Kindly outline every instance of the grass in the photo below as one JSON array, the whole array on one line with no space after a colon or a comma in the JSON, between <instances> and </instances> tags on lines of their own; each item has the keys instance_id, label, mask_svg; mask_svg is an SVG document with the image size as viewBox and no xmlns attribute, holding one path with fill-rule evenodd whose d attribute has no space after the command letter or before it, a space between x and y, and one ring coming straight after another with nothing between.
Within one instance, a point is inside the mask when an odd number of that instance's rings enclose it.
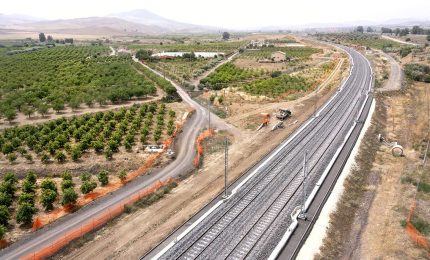
<instances>
[{"instance_id":1,"label":"grass","mask_svg":"<svg viewBox=\"0 0 430 260\"><path fill-rule=\"evenodd\" d=\"M343 43L354 44L376 49L387 51L393 51L399 49L401 45L400 43L390 40L382 38L381 36L376 34L354 33L330 33L328 34L317 34L317 37L321 40L327 40L339 43Z\"/></svg>"}]
</instances>

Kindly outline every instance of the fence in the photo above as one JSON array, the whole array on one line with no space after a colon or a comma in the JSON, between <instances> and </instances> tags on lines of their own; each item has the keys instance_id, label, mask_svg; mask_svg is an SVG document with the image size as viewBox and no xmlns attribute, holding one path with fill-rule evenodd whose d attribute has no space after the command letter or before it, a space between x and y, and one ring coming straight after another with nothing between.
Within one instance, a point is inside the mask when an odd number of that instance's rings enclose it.
<instances>
[{"instance_id":1,"label":"fence","mask_svg":"<svg viewBox=\"0 0 430 260\"><path fill-rule=\"evenodd\" d=\"M160 181L160 180L154 183L142 191L131 196L121 201L116 205L109 208L96 217L85 221L80 226L76 227L69 231L65 232L65 234L58 238L53 242L32 253L21 258L24 259L42 259L51 256L60 250L67 245L72 241L85 235L92 231L96 230L101 227L109 221L120 215L124 211L124 207L133 205L135 202L149 195L173 181L173 179L169 179L168 181L164 182Z\"/></svg>"}]
</instances>

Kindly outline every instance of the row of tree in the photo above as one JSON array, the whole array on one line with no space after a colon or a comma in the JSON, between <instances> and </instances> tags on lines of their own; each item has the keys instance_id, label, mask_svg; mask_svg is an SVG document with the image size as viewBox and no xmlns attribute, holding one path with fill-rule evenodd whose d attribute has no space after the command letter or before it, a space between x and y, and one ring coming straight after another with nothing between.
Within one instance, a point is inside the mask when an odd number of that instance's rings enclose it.
<instances>
[{"instance_id":1,"label":"row of tree","mask_svg":"<svg viewBox=\"0 0 430 260\"><path fill-rule=\"evenodd\" d=\"M70 43L68 44L73 44L74 42L73 38L57 39L54 40L53 36L51 35L46 36L45 33L41 32L40 34L39 32L39 41L43 43L45 42L49 43L53 44L51 43L65 44Z\"/></svg>"},{"instance_id":2,"label":"row of tree","mask_svg":"<svg viewBox=\"0 0 430 260\"><path fill-rule=\"evenodd\" d=\"M411 29L407 28L399 28L393 29L386 27L382 27L381 29L381 33L388 34L394 34L397 36L405 36L409 34L417 35L421 35L425 34L430 35L430 29L426 29L422 28L419 26L413 26ZM356 29L357 32L363 33L364 31L364 27L359 25ZM371 33L376 31L376 30L369 26L366 28L366 32L367 32Z\"/></svg>"}]
</instances>

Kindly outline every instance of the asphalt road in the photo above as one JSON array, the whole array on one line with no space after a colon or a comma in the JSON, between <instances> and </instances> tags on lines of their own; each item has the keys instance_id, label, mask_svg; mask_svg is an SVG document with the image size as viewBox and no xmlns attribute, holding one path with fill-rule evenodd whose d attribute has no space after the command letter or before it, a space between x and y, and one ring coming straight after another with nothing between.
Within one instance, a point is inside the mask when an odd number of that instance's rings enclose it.
<instances>
[{"instance_id":1,"label":"asphalt road","mask_svg":"<svg viewBox=\"0 0 430 260\"><path fill-rule=\"evenodd\" d=\"M148 254L145 258L174 259L267 259L271 254L292 223L290 216L296 207L302 204L303 198L303 193L309 195L343 143L354 125L365 102L367 93L371 85L371 69L367 60L360 53L348 48L344 48L350 55L354 64L351 71L351 75L340 89L319 111L315 117L309 120L297 131L249 172L246 178L236 185L228 199L216 202L196 219L186 224L186 228L175 233L160 246ZM307 178L304 186L303 161L305 150L307 154Z\"/></svg>"},{"instance_id":2,"label":"asphalt road","mask_svg":"<svg viewBox=\"0 0 430 260\"><path fill-rule=\"evenodd\" d=\"M203 127L207 127L207 121L208 113L206 109L190 98L188 94L184 91L176 84L172 82L184 102L195 108L195 113L183 128L176 143L176 148L177 158L165 167L159 170L153 171L151 174L139 177L113 193L97 200L73 213L66 216L18 241L0 252L0 259L17 259L31 254L50 245L60 239L67 232L73 230L87 223L91 223L92 219L103 215L106 210L120 204L125 199L143 190L158 180L165 180L188 172L193 169L192 161L195 155L195 141L197 136ZM235 128L225 123L215 115L211 113L211 122L219 129L225 129L234 132ZM159 72L153 71L158 75L162 76Z\"/></svg>"}]
</instances>

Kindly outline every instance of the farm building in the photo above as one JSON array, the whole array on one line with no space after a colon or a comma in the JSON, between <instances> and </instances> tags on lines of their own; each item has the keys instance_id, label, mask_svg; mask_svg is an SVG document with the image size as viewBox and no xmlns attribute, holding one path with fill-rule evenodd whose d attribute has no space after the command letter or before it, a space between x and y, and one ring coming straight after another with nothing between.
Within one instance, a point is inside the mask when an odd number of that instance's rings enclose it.
<instances>
[{"instance_id":1,"label":"farm building","mask_svg":"<svg viewBox=\"0 0 430 260\"><path fill-rule=\"evenodd\" d=\"M271 54L271 60L274 62L281 62L286 61L286 53L281 51L276 51Z\"/></svg>"}]
</instances>

